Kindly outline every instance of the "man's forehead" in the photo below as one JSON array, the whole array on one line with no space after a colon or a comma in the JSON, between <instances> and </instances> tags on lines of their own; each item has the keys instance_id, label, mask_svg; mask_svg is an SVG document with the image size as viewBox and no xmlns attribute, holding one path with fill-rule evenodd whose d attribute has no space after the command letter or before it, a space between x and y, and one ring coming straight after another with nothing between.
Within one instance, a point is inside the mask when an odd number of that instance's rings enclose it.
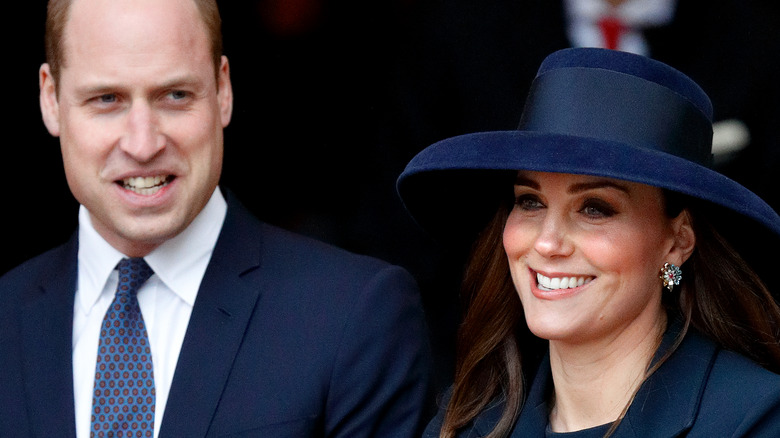
<instances>
[{"instance_id":1,"label":"man's forehead","mask_svg":"<svg viewBox=\"0 0 780 438\"><path fill-rule=\"evenodd\" d=\"M68 83L68 89L74 91L99 86L143 88L159 88L161 82L187 75L200 78L200 83L214 80L211 44L202 17L191 0L76 0L64 34L62 49L63 57L59 78L60 85Z\"/></svg>"},{"instance_id":2,"label":"man's forehead","mask_svg":"<svg viewBox=\"0 0 780 438\"><path fill-rule=\"evenodd\" d=\"M73 0L64 29L64 43L78 43L84 40L95 42L104 42L109 37L118 34L145 33L151 37L163 35L170 39L198 37L208 37L206 27L194 1L190 0Z\"/></svg>"}]
</instances>

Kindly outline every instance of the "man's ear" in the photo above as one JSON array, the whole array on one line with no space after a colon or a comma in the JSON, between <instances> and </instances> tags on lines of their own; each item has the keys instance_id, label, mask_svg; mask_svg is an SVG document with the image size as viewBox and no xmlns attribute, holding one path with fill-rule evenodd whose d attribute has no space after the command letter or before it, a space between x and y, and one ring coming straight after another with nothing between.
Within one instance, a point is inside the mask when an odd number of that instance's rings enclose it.
<instances>
[{"instance_id":1,"label":"man's ear","mask_svg":"<svg viewBox=\"0 0 780 438\"><path fill-rule=\"evenodd\" d=\"M218 84L218 99L220 107L220 115L223 128L229 125L232 116L233 102L232 84L231 84L229 63L226 56L221 56L221 63L217 78Z\"/></svg>"},{"instance_id":2,"label":"man's ear","mask_svg":"<svg viewBox=\"0 0 780 438\"><path fill-rule=\"evenodd\" d=\"M672 227L674 238L673 245L669 252L668 257L669 262L679 266L689 259L695 248L696 238L693 228L691 216L688 210L683 210L677 217L672 220Z\"/></svg>"},{"instance_id":3,"label":"man's ear","mask_svg":"<svg viewBox=\"0 0 780 438\"><path fill-rule=\"evenodd\" d=\"M56 84L52 75L48 63L43 63L39 70L39 84L40 96L39 96L41 111L44 124L51 135L56 137L60 136L59 108Z\"/></svg>"}]
</instances>

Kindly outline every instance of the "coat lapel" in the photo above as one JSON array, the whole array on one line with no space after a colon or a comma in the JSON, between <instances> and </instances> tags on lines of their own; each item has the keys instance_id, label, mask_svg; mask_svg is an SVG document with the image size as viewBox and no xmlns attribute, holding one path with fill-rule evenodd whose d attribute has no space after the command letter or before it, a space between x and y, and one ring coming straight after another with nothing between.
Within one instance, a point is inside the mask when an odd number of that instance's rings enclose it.
<instances>
[{"instance_id":1,"label":"coat lapel","mask_svg":"<svg viewBox=\"0 0 780 438\"><path fill-rule=\"evenodd\" d=\"M27 295L21 311L20 327L23 353L22 363L31 424L36 436L60 436L75 437L75 422L72 368L72 333L74 297L77 284L77 240L74 236L64 247L56 249L48 259L57 263Z\"/></svg>"},{"instance_id":2,"label":"coat lapel","mask_svg":"<svg viewBox=\"0 0 780 438\"><path fill-rule=\"evenodd\" d=\"M260 266L260 229L256 220L228 194L228 212L218 241L200 287L193 309L178 361L161 426L160 437L205 436L208 430L248 324L260 295L260 286L246 279L246 275Z\"/></svg>"},{"instance_id":3,"label":"coat lapel","mask_svg":"<svg viewBox=\"0 0 780 438\"><path fill-rule=\"evenodd\" d=\"M547 396L552 389L552 380L550 368L549 356L545 355L540 364L538 370L528 391L528 395L522 410L511 435L512 438L532 436L544 436L548 421Z\"/></svg>"},{"instance_id":4,"label":"coat lapel","mask_svg":"<svg viewBox=\"0 0 780 438\"><path fill-rule=\"evenodd\" d=\"M615 436L664 437L674 437L691 428L697 415L705 387L718 350L717 345L691 328L684 340L678 348L658 370L642 385ZM659 351L665 353L680 331L681 324L675 321L667 332Z\"/></svg>"},{"instance_id":5,"label":"coat lapel","mask_svg":"<svg viewBox=\"0 0 780 438\"><path fill-rule=\"evenodd\" d=\"M697 415L704 389L717 352L717 345L691 328L679 347L654 374L643 383L636 395L626 415L613 435L617 438L632 437L655 438L665 438L678 436L691 427ZM547 395L552 389L552 379L550 373L549 358L545 357L529 390L528 397L511 436L515 438L530 436L544 436L548 421L547 402ZM681 322L673 321L666 333L656 355L656 360L664 354L673 344L681 329ZM491 424L477 424L481 433L488 433L495 425L495 421Z\"/></svg>"}]
</instances>

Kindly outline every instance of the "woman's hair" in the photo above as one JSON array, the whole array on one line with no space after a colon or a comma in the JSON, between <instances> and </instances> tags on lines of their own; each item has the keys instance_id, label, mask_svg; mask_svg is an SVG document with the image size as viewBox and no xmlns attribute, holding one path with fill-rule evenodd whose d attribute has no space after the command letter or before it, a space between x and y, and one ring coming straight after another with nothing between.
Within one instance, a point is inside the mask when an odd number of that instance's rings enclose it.
<instances>
[{"instance_id":1,"label":"woman's hair","mask_svg":"<svg viewBox=\"0 0 780 438\"><path fill-rule=\"evenodd\" d=\"M521 410L525 397L525 383L536 369L541 356L546 353L547 342L533 336L526 325L520 301L511 279L507 258L502 245L503 230L512 204L508 202L501 207L475 243L465 272L462 290L467 312L458 332L455 376L441 431L441 437L454 437L459 429L467 425L481 412L497 403L503 404L503 413L489 437L504 437L509 434ZM706 218L712 217L709 204L671 192L664 192L668 217L675 217L686 209L690 215L696 239L696 248L687 262L682 265L683 279L679 292L664 293L664 304L670 317L683 320L683 329L671 350L648 371L648 376L666 360L681 342L691 325L724 347L748 357L771 371L780 372L780 308L758 276Z\"/></svg>"}]
</instances>

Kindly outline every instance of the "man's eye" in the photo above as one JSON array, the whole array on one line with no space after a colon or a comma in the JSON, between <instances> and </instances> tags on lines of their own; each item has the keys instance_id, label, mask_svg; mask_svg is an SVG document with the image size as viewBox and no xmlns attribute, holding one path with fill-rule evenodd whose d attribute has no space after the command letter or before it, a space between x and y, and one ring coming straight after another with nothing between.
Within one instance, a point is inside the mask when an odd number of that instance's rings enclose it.
<instances>
[{"instance_id":1,"label":"man's eye","mask_svg":"<svg viewBox=\"0 0 780 438\"><path fill-rule=\"evenodd\" d=\"M115 94L103 94L98 98L101 103L115 103L117 99Z\"/></svg>"},{"instance_id":2,"label":"man's eye","mask_svg":"<svg viewBox=\"0 0 780 438\"><path fill-rule=\"evenodd\" d=\"M188 95L187 91L175 90L170 92L170 95L172 99L176 100L180 100L186 98Z\"/></svg>"}]
</instances>

